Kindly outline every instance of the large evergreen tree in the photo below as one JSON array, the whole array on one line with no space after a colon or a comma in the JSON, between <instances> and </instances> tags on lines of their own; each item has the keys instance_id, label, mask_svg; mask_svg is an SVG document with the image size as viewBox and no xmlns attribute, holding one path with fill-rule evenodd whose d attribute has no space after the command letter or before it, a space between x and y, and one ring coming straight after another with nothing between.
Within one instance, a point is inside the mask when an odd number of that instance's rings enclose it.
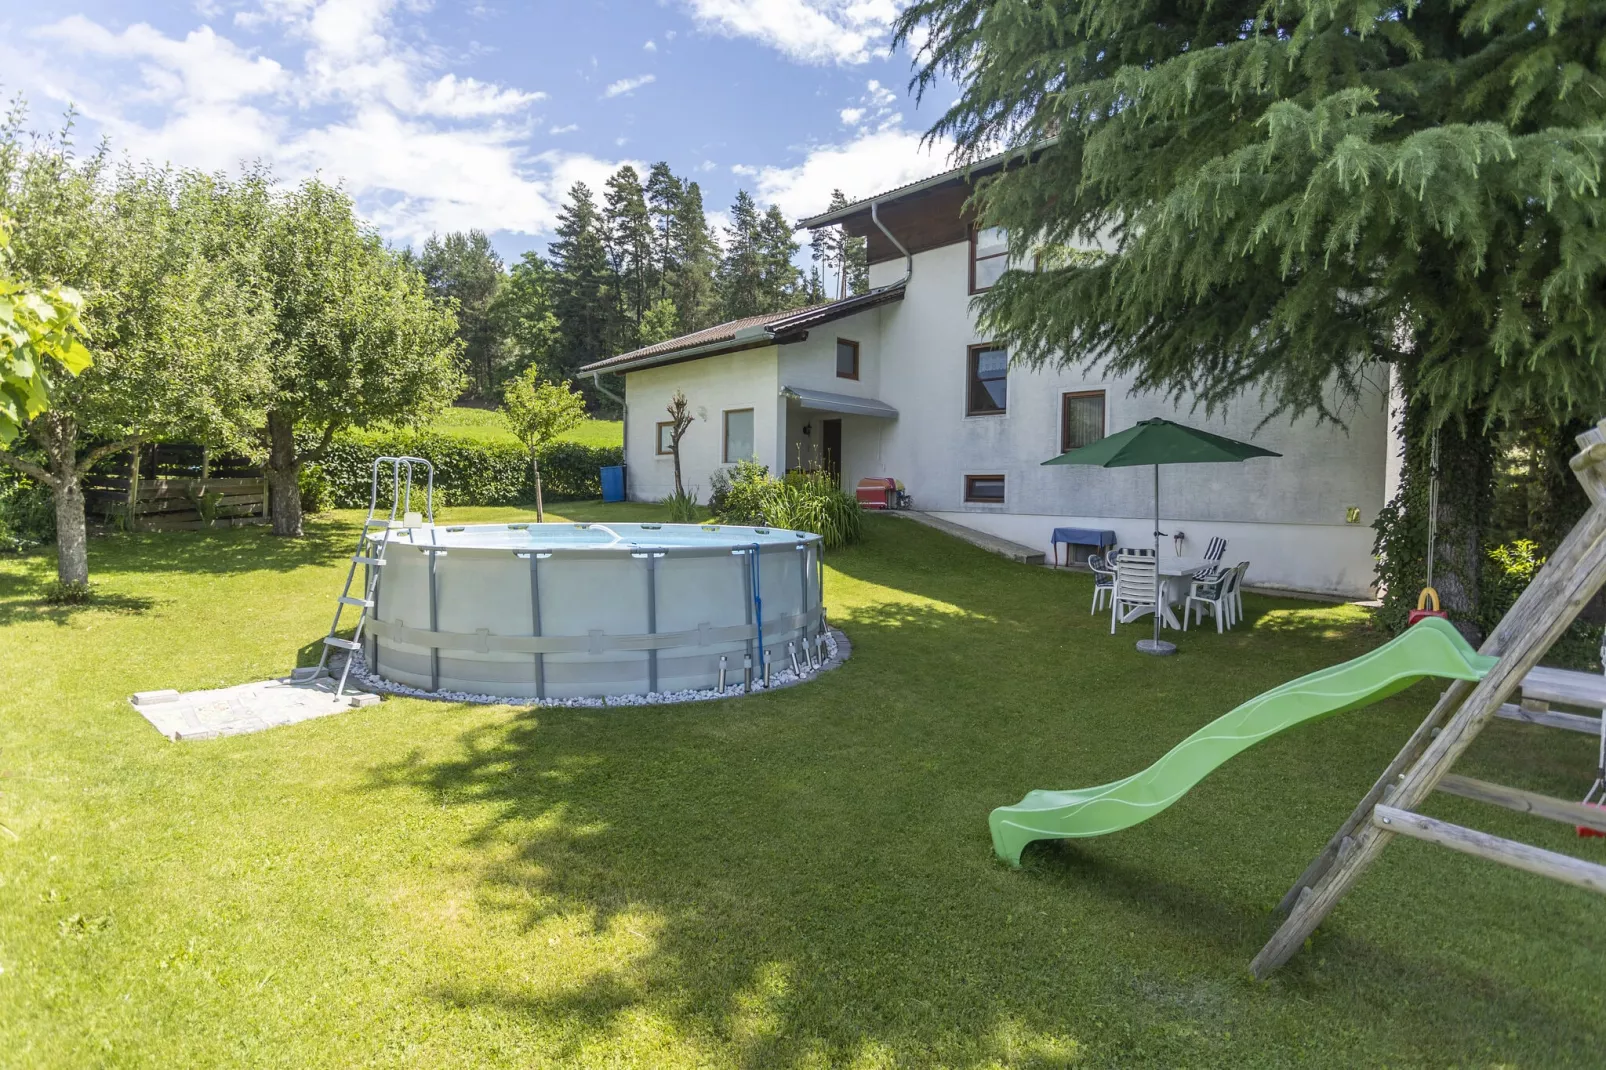
<instances>
[{"instance_id":1,"label":"large evergreen tree","mask_svg":"<svg viewBox=\"0 0 1606 1070\"><path fill-rule=\"evenodd\" d=\"M670 281L677 269L675 233L676 219L685 195L684 184L671 170L666 161L652 164L644 190L653 243L651 279L653 302L669 297Z\"/></svg>"},{"instance_id":2,"label":"large evergreen tree","mask_svg":"<svg viewBox=\"0 0 1606 1070\"><path fill-rule=\"evenodd\" d=\"M983 222L1008 228L1017 254L1033 253L1038 271L1012 271L978 300L983 327L1029 364L1093 362L1136 377L1137 385L1218 405L1247 391L1264 392L1278 411L1341 419L1380 361L1396 365L1412 406L1407 472L1421 470L1430 429L1449 423L1457 429L1440 448L1451 471L1488 471L1486 425L1515 410L1544 410L1554 421L1606 405L1606 334L1601 333L1606 270L1599 183L1606 152L1605 5L1469 0L1442 3L1272 0L917 0L899 19L899 38L930 35L915 82L923 91L952 76L962 93L933 129L971 160L1004 146L1032 150L1034 162L981 182L974 202ZM1475 609L1481 498L1475 493L1441 499L1439 575L1454 575L1452 599L1463 614Z\"/></svg>"},{"instance_id":3,"label":"large evergreen tree","mask_svg":"<svg viewBox=\"0 0 1606 1070\"><path fill-rule=\"evenodd\" d=\"M569 199L560 213L550 253L555 272L551 282L552 306L559 324L559 338L553 350L553 378L571 378L579 367L611 355L607 347L609 284L612 275L604 243L601 220L590 188L578 182L569 190Z\"/></svg>"},{"instance_id":4,"label":"large evergreen tree","mask_svg":"<svg viewBox=\"0 0 1606 1070\"><path fill-rule=\"evenodd\" d=\"M726 241L717 279L723 316L727 320L753 316L769 310L765 306L765 260L763 242L763 217L751 195L745 190L739 190L731 208L730 223L725 229Z\"/></svg>"},{"instance_id":5,"label":"large evergreen tree","mask_svg":"<svg viewBox=\"0 0 1606 1070\"><path fill-rule=\"evenodd\" d=\"M842 227L823 227L815 230L810 241L812 257L824 290L830 294L830 299L840 299L866 292L868 288L867 242L865 238L848 236ZM846 207L851 202L840 189L833 189L828 207L829 212Z\"/></svg>"},{"instance_id":6,"label":"large evergreen tree","mask_svg":"<svg viewBox=\"0 0 1606 1070\"><path fill-rule=\"evenodd\" d=\"M607 180L602 211L605 244L612 274L613 306L617 317L610 333L610 344L616 352L635 347L643 317L652 299L654 237L642 186L635 168L624 164Z\"/></svg>"},{"instance_id":7,"label":"large evergreen tree","mask_svg":"<svg viewBox=\"0 0 1606 1070\"><path fill-rule=\"evenodd\" d=\"M720 260L720 248L707 222L701 189L696 181L685 183L671 223L670 253L666 260L669 275L668 292L677 311L682 331L693 331L712 325L719 316L719 300L716 273Z\"/></svg>"},{"instance_id":8,"label":"large evergreen tree","mask_svg":"<svg viewBox=\"0 0 1606 1070\"><path fill-rule=\"evenodd\" d=\"M761 218L758 233L758 247L761 269L760 297L761 311L767 312L799 307L807 302L807 287L802 274L793 262L801 246L793 237L793 227L778 207L772 205Z\"/></svg>"},{"instance_id":9,"label":"large evergreen tree","mask_svg":"<svg viewBox=\"0 0 1606 1070\"><path fill-rule=\"evenodd\" d=\"M455 300L465 370L471 378L474 390L481 398L492 398L499 377L497 365L504 359L501 333L492 310L506 277L503 262L482 230L473 230L429 237L416 259L416 265L436 295Z\"/></svg>"}]
</instances>

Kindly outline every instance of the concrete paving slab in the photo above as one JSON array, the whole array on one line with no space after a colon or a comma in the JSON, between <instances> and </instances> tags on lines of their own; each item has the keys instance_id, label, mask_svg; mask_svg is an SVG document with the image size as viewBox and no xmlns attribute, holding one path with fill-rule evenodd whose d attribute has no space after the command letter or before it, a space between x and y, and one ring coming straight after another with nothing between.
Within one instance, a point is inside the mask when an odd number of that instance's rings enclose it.
<instances>
[{"instance_id":1,"label":"concrete paving slab","mask_svg":"<svg viewBox=\"0 0 1606 1070\"><path fill-rule=\"evenodd\" d=\"M349 689L339 697L334 694L335 681L327 676L308 681L296 681L286 678L244 684L231 687L183 693L171 692L142 692L130 698L131 704L160 732L173 741L206 739L258 731L375 704L380 696ZM152 695L163 696L152 702Z\"/></svg>"}]
</instances>

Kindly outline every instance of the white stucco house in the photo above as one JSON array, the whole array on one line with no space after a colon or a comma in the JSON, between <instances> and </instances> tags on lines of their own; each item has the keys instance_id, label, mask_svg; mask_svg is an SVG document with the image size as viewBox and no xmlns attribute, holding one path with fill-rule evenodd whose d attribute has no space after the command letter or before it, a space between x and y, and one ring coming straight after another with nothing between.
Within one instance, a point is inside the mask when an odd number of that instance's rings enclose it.
<instances>
[{"instance_id":1,"label":"white stucco house","mask_svg":"<svg viewBox=\"0 0 1606 1070\"><path fill-rule=\"evenodd\" d=\"M1260 426L1267 411L1250 395L1208 418L1085 368L1031 370L1010 366L1008 350L978 332L970 298L997 278L1005 263L1002 235L975 226L962 210L971 179L1000 164L996 161L946 173L801 222L806 229L837 225L868 240L870 291L817 307L728 323L594 363L581 370L625 400L625 444L629 497L653 501L673 492L672 464L663 430L669 398L678 387L687 395L696 418L681 445L684 478L706 495L712 472L746 456L778 471L812 461L837 468L850 492L861 476L891 476L904 482L917 510L1048 552L1051 531L1060 525L1114 530L1123 544L1151 541L1153 470L1042 466L1043 460L1154 415L1266 446L1283 456L1242 464L1168 466L1161 470L1162 530L1184 534L1183 554L1198 554L1213 535L1227 538L1229 561L1250 560L1250 584L1349 597L1369 597L1374 580L1372 523L1384 502L1392 449L1388 399L1382 386L1347 417L1347 428L1281 419Z\"/></svg>"}]
</instances>

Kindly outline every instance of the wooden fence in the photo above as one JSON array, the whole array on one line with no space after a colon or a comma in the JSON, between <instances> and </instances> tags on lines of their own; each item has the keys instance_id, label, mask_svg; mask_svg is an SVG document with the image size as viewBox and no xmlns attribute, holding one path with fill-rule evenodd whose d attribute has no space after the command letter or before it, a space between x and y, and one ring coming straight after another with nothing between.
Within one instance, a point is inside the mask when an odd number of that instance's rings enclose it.
<instances>
[{"instance_id":1,"label":"wooden fence","mask_svg":"<svg viewBox=\"0 0 1606 1070\"><path fill-rule=\"evenodd\" d=\"M84 480L86 509L110 522L122 522L131 530L149 531L190 530L267 522L269 518L268 486L256 467L243 457L214 454L201 446L182 443L151 443L106 458Z\"/></svg>"}]
</instances>

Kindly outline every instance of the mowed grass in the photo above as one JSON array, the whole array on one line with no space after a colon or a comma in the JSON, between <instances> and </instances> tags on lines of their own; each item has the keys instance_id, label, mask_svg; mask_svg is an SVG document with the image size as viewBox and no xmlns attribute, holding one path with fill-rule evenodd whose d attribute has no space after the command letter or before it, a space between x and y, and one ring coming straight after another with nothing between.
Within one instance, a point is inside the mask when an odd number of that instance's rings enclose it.
<instances>
[{"instance_id":1,"label":"mowed grass","mask_svg":"<svg viewBox=\"0 0 1606 1070\"><path fill-rule=\"evenodd\" d=\"M507 428L498 411L459 406L455 406L446 410L429 425L429 429L437 433L479 441L512 443L517 441ZM597 447L617 447L623 444L623 423L618 421L588 419L576 428L560 436L561 440Z\"/></svg>"},{"instance_id":2,"label":"mowed grass","mask_svg":"<svg viewBox=\"0 0 1606 1070\"><path fill-rule=\"evenodd\" d=\"M1601 902L1587 892L1399 839L1287 970L1260 984L1245 969L1277 922L1270 909L1387 762L1432 701L1433 686L1271 739L1234 760L1153 821L1105 839L1032 847L1020 872L992 860L985 814L1035 787L1078 787L1130 774L1243 698L1374 645L1361 609L1247 597L1247 626L1226 636L1190 631L1171 660L1137 655L1138 624L1110 637L1107 617L1088 615L1089 578L1014 565L902 519L871 517L865 544L829 557L826 600L856 648L847 666L805 686L752 699L644 709L538 711L406 700L251 736L177 745L160 737L125 701L136 689L205 687L264 678L316 655L357 520L343 513L293 543L256 531L107 537L91 544L102 602L84 610L45 606L47 556L0 561L0 1066L338 1066L877 1067L1598 1065L1606 1043ZM1462 771L1568 797L1587 787L1595 755L1587 737L1500 722L1485 734ZM1604 861L1606 841L1575 839L1572 829L1442 796L1431 813ZM657 518L656 506L560 505L572 519ZM453 510L453 521L512 519L515 510Z\"/></svg>"}]
</instances>

